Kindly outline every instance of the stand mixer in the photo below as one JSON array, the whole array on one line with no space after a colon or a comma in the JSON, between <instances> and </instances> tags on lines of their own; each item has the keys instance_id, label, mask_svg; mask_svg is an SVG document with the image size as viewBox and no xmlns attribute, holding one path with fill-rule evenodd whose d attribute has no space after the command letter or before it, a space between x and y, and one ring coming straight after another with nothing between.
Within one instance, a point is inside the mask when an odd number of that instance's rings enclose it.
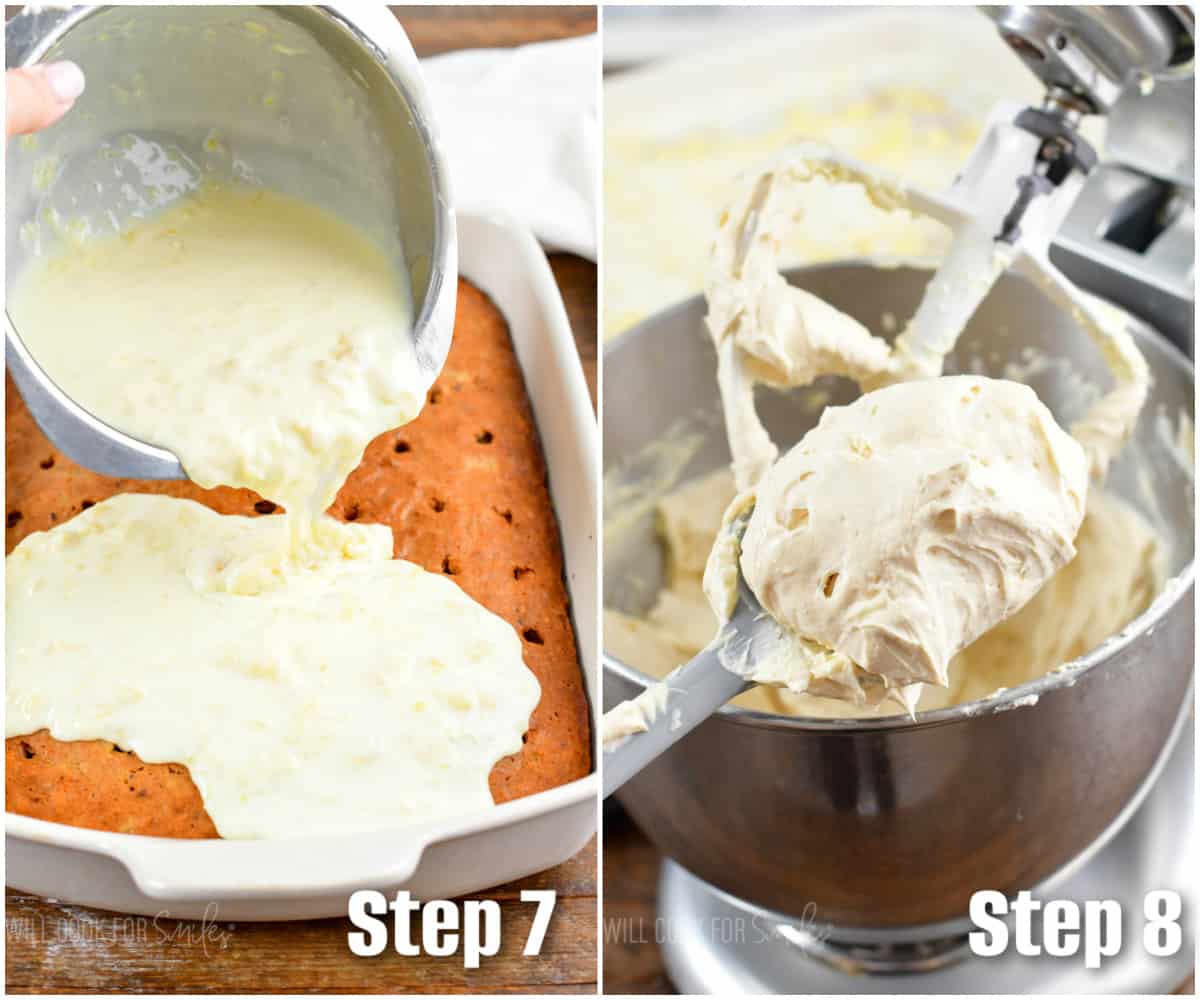
<instances>
[{"instance_id":1,"label":"stand mixer","mask_svg":"<svg viewBox=\"0 0 1200 1000\"><path fill-rule=\"evenodd\" d=\"M1128 944L1125 963L1094 977L1066 962L968 959L966 899L978 887L1072 898L1120 897L1135 916L1145 889L1183 887L1147 816L1185 836L1191 822L1188 723L1192 670L1191 470L1175 468L1147 415L1191 412L1191 367L1159 334L1190 355L1193 342L1192 19L1187 8L987 7L1005 40L1047 86L1041 107L999 106L955 187L921 206L959 232L974 220L1014 249L1014 264L967 326L949 367L977 362L994 375L1027 348L1069 358L1082 375L1104 381L1103 368L1079 357L1070 284L1119 305L1160 332L1133 325L1155 383L1131 448L1154 468L1152 490L1169 499L1172 586L1120 636L1057 673L981 703L900 719L812 720L725 708L622 790L622 803L665 855L658 907L669 932L662 944L668 970L683 992L978 992L1084 991L1153 992L1177 987L1192 964L1188 939L1173 964L1149 962ZM612 469L673 430L713 389L714 357L695 343L705 305L697 298L659 315L622 336L605 355L610 391L605 410L606 461ZM874 329L882 312L908 316L921 295L927 271L850 263L798 269L788 278ZM627 538L605 549L606 601L631 613L659 574L652 518L643 518ZM791 443L815 422L822 394L800 390L762 400L763 420L781 443ZM716 408L688 428L706 439L680 477L686 480L728 463ZM639 693L648 678L606 656L606 707ZM1080 132L1088 115L1109 115L1104 162ZM1134 492L1134 458L1125 455L1112 470L1117 491ZM1034 376L1028 380L1053 410L1063 405L1061 384ZM1063 278L1058 295L1031 280L1030 260ZM1150 120L1170 148L1148 157L1141 141ZM1160 792L1121 833L1161 775ZM824 403L843 404L853 396L839 386ZM671 364L670 386L653 375Z\"/></svg>"},{"instance_id":2,"label":"stand mixer","mask_svg":"<svg viewBox=\"0 0 1200 1000\"><path fill-rule=\"evenodd\" d=\"M994 240L1019 250L1011 269L1023 270L1020 251L1038 259L1042 270L1115 305L1154 327L1190 357L1194 352L1194 34L1194 14L1188 6L1147 7L987 6L980 8L995 24L1001 38L1046 86L1041 107L1023 107L1002 103L991 110L986 130L948 194L923 204L922 192L911 192L917 205L959 231L975 220L989 226L1000 217ZM1107 116L1104 162L1083 133L1087 116Z\"/></svg>"},{"instance_id":3,"label":"stand mixer","mask_svg":"<svg viewBox=\"0 0 1200 1000\"><path fill-rule=\"evenodd\" d=\"M1053 241L1050 259L1079 287L1108 300L1153 325L1191 357L1194 346L1194 77L1194 12L1186 5L1154 6L988 6L980 9L994 21L1001 37L1047 88L1043 106L1021 110L1012 123L1040 139L1035 161L1017 181L1017 193L999 238L1011 241L1019 233L1022 217L1034 198L1045 195L1077 173L1087 177ZM1079 131L1087 115L1107 116L1104 162Z\"/></svg>"}]
</instances>

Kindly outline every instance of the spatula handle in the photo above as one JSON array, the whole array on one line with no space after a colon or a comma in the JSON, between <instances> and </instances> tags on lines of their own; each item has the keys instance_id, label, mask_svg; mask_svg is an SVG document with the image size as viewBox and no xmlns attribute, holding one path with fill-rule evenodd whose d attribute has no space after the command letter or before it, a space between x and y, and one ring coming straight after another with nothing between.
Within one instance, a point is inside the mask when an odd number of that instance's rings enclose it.
<instances>
[{"instance_id":1,"label":"spatula handle","mask_svg":"<svg viewBox=\"0 0 1200 1000\"><path fill-rule=\"evenodd\" d=\"M647 730L627 737L603 755L603 793L606 798L718 709L749 686L746 680L722 666L716 646L709 646L663 682L668 687L662 709L656 713Z\"/></svg>"}]
</instances>

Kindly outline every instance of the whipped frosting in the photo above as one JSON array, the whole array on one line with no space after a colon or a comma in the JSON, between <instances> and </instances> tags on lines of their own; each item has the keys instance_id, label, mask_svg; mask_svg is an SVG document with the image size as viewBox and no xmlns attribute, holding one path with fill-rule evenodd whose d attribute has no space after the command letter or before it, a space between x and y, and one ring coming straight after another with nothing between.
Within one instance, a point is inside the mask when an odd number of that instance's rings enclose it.
<instances>
[{"instance_id":1,"label":"whipped frosting","mask_svg":"<svg viewBox=\"0 0 1200 1000\"><path fill-rule=\"evenodd\" d=\"M1112 457L1132 432L1148 389L1148 369L1118 315L1099 311L1044 269L1034 268L1050 299L1071 310L1103 354L1115 384L1067 435L1028 386L971 376L941 377L944 357L1011 257L975 219L960 228L910 323L892 346L805 290L789 286L778 265L788 235L805 213L804 189L815 181L858 187L873 206L886 212L928 204L896 181L824 148L809 145L739 182L711 247L706 322L716 348L719 387L737 488L708 557L702 587L718 622L717 649L727 670L797 696L820 695L870 709L889 699L910 712L921 702L923 684L947 688L951 662L959 652L1021 610L1076 553L1074 542L1086 512L1089 477L1100 483ZM781 459L757 414L753 387L798 388L829 374L854 378L866 393L850 406L825 410L819 425ZM730 652L722 630L737 602L739 573L772 618L770 642L758 644L753 659Z\"/></svg>"},{"instance_id":2,"label":"whipped frosting","mask_svg":"<svg viewBox=\"0 0 1200 1000\"><path fill-rule=\"evenodd\" d=\"M1121 499L1097 487L1089 490L1086 515L1075 541L1076 555L1018 612L983 635L950 661L948 686L922 685L916 710L926 711L974 702L1042 676L1095 648L1143 612L1165 585L1167 552L1147 519ZM608 608L604 612L604 649L621 661L660 679L699 653L711 641L717 622L701 585L701 573L721 527L724 508L737 496L731 471L727 468L688 481L654 502L658 534L666 554L667 581L644 612L636 616ZM803 693L778 685L758 684L732 702L745 709L814 718L879 717L906 710L891 698L875 703Z\"/></svg>"},{"instance_id":3,"label":"whipped frosting","mask_svg":"<svg viewBox=\"0 0 1200 1000\"><path fill-rule=\"evenodd\" d=\"M512 627L465 595L452 581L392 557L391 531L384 525L337 524L343 553L311 567L293 568L279 585L249 597L222 586L222 567L231 561L273 551L287 539L285 519L222 516L193 501L121 493L53 529L28 536L7 559L7 737L46 729L61 740L107 739L149 761L186 764L219 833L226 838L287 837L364 832L435 820L492 805L487 776L497 759L518 751L540 691Z\"/></svg>"},{"instance_id":4,"label":"whipped frosting","mask_svg":"<svg viewBox=\"0 0 1200 1000\"><path fill-rule=\"evenodd\" d=\"M822 374L845 375L864 385L876 382L893 370L890 346L856 321L805 290L790 285L779 270L779 258L787 236L800 218L805 187L816 180L857 185L874 206L890 212L907 206L906 196L898 184L817 147L807 147L759 174L741 179L729 206L721 215L711 251L705 294L708 305L706 323L718 352L718 380L738 486L748 488L759 481L778 453L754 411L753 385L760 382L781 389L805 386Z\"/></svg>"},{"instance_id":5,"label":"whipped frosting","mask_svg":"<svg viewBox=\"0 0 1200 1000\"><path fill-rule=\"evenodd\" d=\"M717 349L719 385L736 480L742 490L758 483L778 454L755 411L753 389L758 382L782 389L803 387L824 374L853 378L865 391L908 379L941 375L943 362L965 325L1011 261L1011 251L975 220L964 223L927 287L917 311L893 345L872 335L863 325L804 290L790 286L778 267L783 247L807 209L810 186L819 181L858 188L875 208L918 215L928 206L924 198L898 181L825 147L804 143L762 171L741 177L717 225L705 288L708 311L705 321ZM1065 282L1039 267L1031 272L1051 301L1072 314L1102 354L1115 384L1072 429L1087 453L1093 480L1102 481L1112 458L1131 434L1149 388L1149 370L1127 329L1123 312L1081 296Z\"/></svg>"},{"instance_id":6,"label":"whipped frosting","mask_svg":"<svg viewBox=\"0 0 1200 1000\"><path fill-rule=\"evenodd\" d=\"M629 736L647 731L652 723L666 711L669 693L669 685L664 681L649 686L634 698L624 701L603 716L601 736L602 745L607 749Z\"/></svg>"},{"instance_id":7,"label":"whipped frosting","mask_svg":"<svg viewBox=\"0 0 1200 1000\"><path fill-rule=\"evenodd\" d=\"M1101 352L1115 383L1108 393L1095 402L1080 420L1076 421L1070 428L1073 437L1080 442L1088 458L1090 474L1094 482L1102 482L1113 459L1132 435L1149 391L1151 378L1148 365L1128 333L1126 315L1114 307L1093 298L1084 303L1065 299L1063 289L1055 289L1062 307L1068 307Z\"/></svg>"},{"instance_id":8,"label":"whipped frosting","mask_svg":"<svg viewBox=\"0 0 1200 1000\"><path fill-rule=\"evenodd\" d=\"M1065 434L1030 389L1002 380L940 376L944 356L1009 260L978 225L968 224L956 236L911 322L893 346L805 291L789 287L777 264L784 236L802 214L802 192L814 179L856 184L879 209L910 208L915 199L898 183L819 147L808 146L742 182L720 220L712 249L706 321L718 352L718 380L739 496L732 502L704 575L705 590L721 623L732 612L739 569L766 610L792 639L764 664L727 663L748 678L803 692L819 682L822 693L868 703L883 689L909 708L918 701L920 683L947 684L950 658L986 631L1016 612L1075 554L1072 542L1084 515L1089 474L1101 480L1112 455L1132 431L1148 386L1148 371L1127 332L1072 298L1066 284L1046 278L1047 293L1074 311L1111 366L1115 384L1077 426L1080 441ZM850 406L826 412L818 426L780 461L754 406L754 385L798 388L825 374L849 376L868 392ZM744 539L736 528L747 517Z\"/></svg>"},{"instance_id":9,"label":"whipped frosting","mask_svg":"<svg viewBox=\"0 0 1200 1000\"><path fill-rule=\"evenodd\" d=\"M972 375L911 381L868 393L849 405L826 409L817 425L769 471L759 486L741 546L741 568L749 585L778 623L840 655L846 669L856 664L898 687L920 683L947 684L950 659L961 649L1021 608L1075 553L1073 542L1084 515L1088 485L1087 463L1081 446L1059 427L1031 388L1015 383ZM718 542L714 565L729 558ZM807 686L793 677L789 686L802 692Z\"/></svg>"}]
</instances>

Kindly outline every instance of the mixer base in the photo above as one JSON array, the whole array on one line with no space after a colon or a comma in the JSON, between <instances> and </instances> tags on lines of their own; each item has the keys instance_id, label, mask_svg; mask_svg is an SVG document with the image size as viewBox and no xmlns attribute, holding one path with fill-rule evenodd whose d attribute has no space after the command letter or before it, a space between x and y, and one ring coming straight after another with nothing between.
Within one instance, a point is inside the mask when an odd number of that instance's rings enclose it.
<instances>
[{"instance_id":1,"label":"mixer base","mask_svg":"<svg viewBox=\"0 0 1200 1000\"><path fill-rule=\"evenodd\" d=\"M897 993L1126 994L1166 994L1178 988L1193 971L1195 942L1193 921L1195 872L1188 848L1195 831L1193 801L1195 740L1193 723L1186 724L1161 774L1132 818L1117 835L1079 869L1051 888L1053 899L1116 899L1125 913L1122 951L1095 971L1085 970L1082 958L1004 956L990 960L973 956L963 935L928 941L865 939L860 931L852 944L839 939L838 928L823 924L814 910L792 919L768 912L718 890L669 860L664 862L659 889L660 925L667 930L661 945L667 971L680 993L711 994L893 994ZM1141 935L1144 894L1153 889L1175 889L1183 895L1183 944L1174 956L1152 959L1142 947Z\"/></svg>"}]
</instances>

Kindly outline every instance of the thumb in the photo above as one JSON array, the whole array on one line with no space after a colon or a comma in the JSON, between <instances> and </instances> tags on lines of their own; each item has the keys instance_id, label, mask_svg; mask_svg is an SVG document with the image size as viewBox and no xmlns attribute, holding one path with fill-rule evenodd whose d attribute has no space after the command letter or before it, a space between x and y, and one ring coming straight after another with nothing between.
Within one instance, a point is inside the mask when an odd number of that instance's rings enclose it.
<instances>
[{"instance_id":1,"label":"thumb","mask_svg":"<svg viewBox=\"0 0 1200 1000\"><path fill-rule=\"evenodd\" d=\"M6 137L39 131L54 123L68 110L83 91L85 83L83 73L75 63L65 61L6 71Z\"/></svg>"}]
</instances>

